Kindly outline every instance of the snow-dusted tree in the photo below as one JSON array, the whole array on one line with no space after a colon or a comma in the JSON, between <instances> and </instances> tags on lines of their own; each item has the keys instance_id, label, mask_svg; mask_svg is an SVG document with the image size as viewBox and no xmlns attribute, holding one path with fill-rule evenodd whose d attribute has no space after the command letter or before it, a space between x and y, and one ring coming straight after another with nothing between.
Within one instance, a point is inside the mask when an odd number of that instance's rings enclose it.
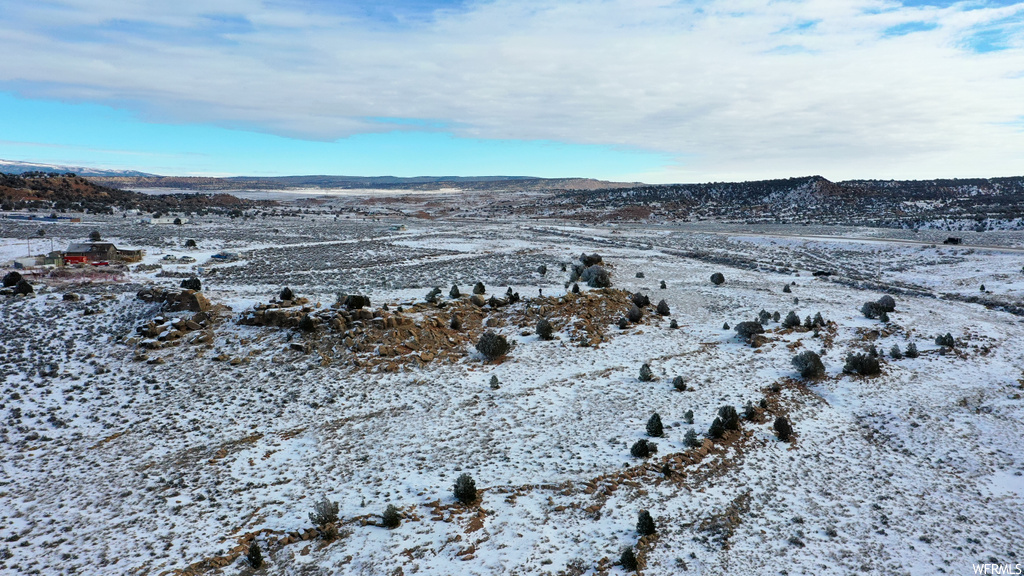
<instances>
[{"instance_id":1,"label":"snow-dusted tree","mask_svg":"<svg viewBox=\"0 0 1024 576\"><path fill-rule=\"evenodd\" d=\"M876 302L884 311L889 312L895 312L895 301L893 297L889 295L884 295Z\"/></svg>"},{"instance_id":2,"label":"snow-dusted tree","mask_svg":"<svg viewBox=\"0 0 1024 576\"><path fill-rule=\"evenodd\" d=\"M317 526L323 526L327 524L338 522L339 504L336 502L330 502L325 496L319 501L313 504L313 511L308 514L309 518L312 523Z\"/></svg>"},{"instance_id":3,"label":"snow-dusted tree","mask_svg":"<svg viewBox=\"0 0 1024 576\"><path fill-rule=\"evenodd\" d=\"M794 311L790 311L782 322L782 327L789 329L799 327L801 323L799 316Z\"/></svg>"},{"instance_id":4,"label":"snow-dusted tree","mask_svg":"<svg viewBox=\"0 0 1024 576\"><path fill-rule=\"evenodd\" d=\"M775 421L773 427L779 439L788 443L792 433L792 426L786 417L779 415Z\"/></svg>"},{"instance_id":5,"label":"snow-dusted tree","mask_svg":"<svg viewBox=\"0 0 1024 576\"><path fill-rule=\"evenodd\" d=\"M424 298L425 301L429 303L436 303L442 292L440 287L433 287Z\"/></svg>"},{"instance_id":6,"label":"snow-dusted tree","mask_svg":"<svg viewBox=\"0 0 1024 576\"><path fill-rule=\"evenodd\" d=\"M641 536L651 535L657 532L654 521L648 510L641 510L638 514L637 531Z\"/></svg>"},{"instance_id":7,"label":"snow-dusted tree","mask_svg":"<svg viewBox=\"0 0 1024 576\"><path fill-rule=\"evenodd\" d=\"M905 355L908 358L918 358L919 354L916 343L912 342L907 344Z\"/></svg>"},{"instance_id":8,"label":"snow-dusted tree","mask_svg":"<svg viewBox=\"0 0 1024 576\"><path fill-rule=\"evenodd\" d=\"M657 313L662 316L668 316L671 314L669 306L666 301L663 299L659 301L659 302L656 308Z\"/></svg>"},{"instance_id":9,"label":"snow-dusted tree","mask_svg":"<svg viewBox=\"0 0 1024 576\"><path fill-rule=\"evenodd\" d=\"M742 415L744 420L753 420L756 416L756 411L754 407L750 401L747 401L743 409Z\"/></svg>"},{"instance_id":10,"label":"snow-dusted tree","mask_svg":"<svg viewBox=\"0 0 1024 576\"><path fill-rule=\"evenodd\" d=\"M630 298L633 303L634 304L641 309L650 305L650 297L639 292L633 294Z\"/></svg>"},{"instance_id":11,"label":"snow-dusted tree","mask_svg":"<svg viewBox=\"0 0 1024 576\"><path fill-rule=\"evenodd\" d=\"M763 333L764 329L760 322L750 321L744 321L746 322L741 322L735 325L734 329L739 336L748 341L755 335Z\"/></svg>"},{"instance_id":12,"label":"snow-dusted tree","mask_svg":"<svg viewBox=\"0 0 1024 576\"><path fill-rule=\"evenodd\" d=\"M662 422L659 414L655 412L649 419L646 425L646 432L649 437L662 437L664 433Z\"/></svg>"},{"instance_id":13,"label":"snow-dusted tree","mask_svg":"<svg viewBox=\"0 0 1024 576\"><path fill-rule=\"evenodd\" d=\"M708 436L714 439L720 438L725 434L725 429L723 425L720 417L716 417L709 428Z\"/></svg>"},{"instance_id":14,"label":"snow-dusted tree","mask_svg":"<svg viewBox=\"0 0 1024 576\"><path fill-rule=\"evenodd\" d=\"M730 405L724 405L719 408L718 415L725 430L739 430L740 426L739 417L735 408Z\"/></svg>"},{"instance_id":15,"label":"snow-dusted tree","mask_svg":"<svg viewBox=\"0 0 1024 576\"><path fill-rule=\"evenodd\" d=\"M639 380L646 382L651 381L655 378L649 364L645 363L640 368L639 376Z\"/></svg>"},{"instance_id":16,"label":"snow-dusted tree","mask_svg":"<svg viewBox=\"0 0 1024 576\"><path fill-rule=\"evenodd\" d=\"M584 270L579 278L589 286L595 288L605 288L611 286L610 274L603 266L590 266Z\"/></svg>"},{"instance_id":17,"label":"snow-dusted tree","mask_svg":"<svg viewBox=\"0 0 1024 576\"><path fill-rule=\"evenodd\" d=\"M457 479L453 487L453 493L455 498L464 504L469 504L475 501L477 497L477 491L475 482L472 477L467 473L462 473Z\"/></svg>"},{"instance_id":18,"label":"snow-dusted tree","mask_svg":"<svg viewBox=\"0 0 1024 576\"><path fill-rule=\"evenodd\" d=\"M844 373L855 373L866 376L875 375L880 373L880 368L878 360L868 354L850 352L847 356L843 369Z\"/></svg>"},{"instance_id":19,"label":"snow-dusted tree","mask_svg":"<svg viewBox=\"0 0 1024 576\"><path fill-rule=\"evenodd\" d=\"M814 379L821 378L825 373L825 368L819 356L815 351L807 350L796 355L792 360L792 364L803 378Z\"/></svg>"},{"instance_id":20,"label":"snow-dusted tree","mask_svg":"<svg viewBox=\"0 0 1024 576\"><path fill-rule=\"evenodd\" d=\"M248 564L254 569L258 569L262 567L264 562L261 550L255 539L250 543L246 557Z\"/></svg>"},{"instance_id":21,"label":"snow-dusted tree","mask_svg":"<svg viewBox=\"0 0 1024 576\"><path fill-rule=\"evenodd\" d=\"M631 456L638 458L646 458L650 456L651 452L651 444L647 440L641 439L633 444L630 450Z\"/></svg>"},{"instance_id":22,"label":"snow-dusted tree","mask_svg":"<svg viewBox=\"0 0 1024 576\"><path fill-rule=\"evenodd\" d=\"M877 302L867 302L862 305L860 311L865 317L871 319L881 319L883 315L887 315L885 309Z\"/></svg>"},{"instance_id":23,"label":"snow-dusted tree","mask_svg":"<svg viewBox=\"0 0 1024 576\"><path fill-rule=\"evenodd\" d=\"M684 436L684 441L687 446L692 448L698 447L702 445L702 441L698 436L695 430L691 428L687 432Z\"/></svg>"},{"instance_id":24,"label":"snow-dusted tree","mask_svg":"<svg viewBox=\"0 0 1024 576\"><path fill-rule=\"evenodd\" d=\"M492 331L486 331L481 337L476 345L476 349L489 360L494 360L503 356L507 353L510 347L505 337Z\"/></svg>"},{"instance_id":25,"label":"snow-dusted tree","mask_svg":"<svg viewBox=\"0 0 1024 576\"><path fill-rule=\"evenodd\" d=\"M401 522L401 515L398 510L393 504L389 504L382 515L382 522L383 526L390 529L397 528Z\"/></svg>"},{"instance_id":26,"label":"snow-dusted tree","mask_svg":"<svg viewBox=\"0 0 1024 576\"><path fill-rule=\"evenodd\" d=\"M544 340L551 340L553 337L553 328L549 321L543 318L538 321L536 328L536 333L538 337Z\"/></svg>"},{"instance_id":27,"label":"snow-dusted tree","mask_svg":"<svg viewBox=\"0 0 1024 576\"><path fill-rule=\"evenodd\" d=\"M638 568L638 562L632 547L626 547L623 551L620 556L619 562L623 569L629 572L635 572Z\"/></svg>"}]
</instances>

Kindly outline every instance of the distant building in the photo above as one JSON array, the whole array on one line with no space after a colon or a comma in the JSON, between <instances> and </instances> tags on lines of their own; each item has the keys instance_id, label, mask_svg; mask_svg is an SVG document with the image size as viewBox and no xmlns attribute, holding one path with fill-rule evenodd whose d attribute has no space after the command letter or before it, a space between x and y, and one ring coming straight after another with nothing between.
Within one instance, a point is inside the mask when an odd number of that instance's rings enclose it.
<instances>
[{"instance_id":1,"label":"distant building","mask_svg":"<svg viewBox=\"0 0 1024 576\"><path fill-rule=\"evenodd\" d=\"M12 266L17 269L48 268L60 267L64 265L62 253L58 251L54 251L44 255L39 255L15 258L12 262Z\"/></svg>"},{"instance_id":2,"label":"distant building","mask_svg":"<svg viewBox=\"0 0 1024 576\"><path fill-rule=\"evenodd\" d=\"M22 269L33 268L37 266L42 264L41 258L30 256L28 257L15 258L13 261L13 267L16 269Z\"/></svg>"},{"instance_id":3,"label":"distant building","mask_svg":"<svg viewBox=\"0 0 1024 576\"><path fill-rule=\"evenodd\" d=\"M50 251L47 255L43 257L43 265L46 266L62 267L64 264L63 254L59 251Z\"/></svg>"},{"instance_id":4,"label":"distant building","mask_svg":"<svg viewBox=\"0 0 1024 576\"><path fill-rule=\"evenodd\" d=\"M131 262L141 261L144 254L144 250L132 250L118 249L114 244L107 242L89 242L85 243L72 243L65 252L63 258L64 262L68 264L105 261L110 262L114 261Z\"/></svg>"}]
</instances>

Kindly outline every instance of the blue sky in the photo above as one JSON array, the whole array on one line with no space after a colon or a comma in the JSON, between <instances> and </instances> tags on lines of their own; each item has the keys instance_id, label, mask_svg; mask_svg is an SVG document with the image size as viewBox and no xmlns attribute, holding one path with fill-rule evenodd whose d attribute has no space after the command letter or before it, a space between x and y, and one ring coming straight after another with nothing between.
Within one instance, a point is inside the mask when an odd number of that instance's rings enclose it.
<instances>
[{"instance_id":1,"label":"blue sky","mask_svg":"<svg viewBox=\"0 0 1024 576\"><path fill-rule=\"evenodd\" d=\"M225 0L215 5L202 1L7 0L0 9L0 91L0 158L137 170L165 174L532 175L658 182L756 179L811 174L835 178L912 178L1024 174L1024 1L994 0L802 0L756 4L739 0L427 1Z\"/></svg>"},{"instance_id":2,"label":"blue sky","mask_svg":"<svg viewBox=\"0 0 1024 576\"><path fill-rule=\"evenodd\" d=\"M333 141L298 139L251 131L224 128L209 124L173 124L143 121L130 112L96 104L71 104L58 101L24 99L0 92L0 124L3 128L3 138L0 142L0 158L110 168L131 168L159 174L188 175L251 175L262 176L308 174L364 175L532 175L557 177L577 174L603 178L655 169L670 160L669 156L596 145L576 145L557 142L457 138L446 132L414 130L364 133ZM399 119L379 119L384 125L421 127L430 123L404 122Z\"/></svg>"}]
</instances>

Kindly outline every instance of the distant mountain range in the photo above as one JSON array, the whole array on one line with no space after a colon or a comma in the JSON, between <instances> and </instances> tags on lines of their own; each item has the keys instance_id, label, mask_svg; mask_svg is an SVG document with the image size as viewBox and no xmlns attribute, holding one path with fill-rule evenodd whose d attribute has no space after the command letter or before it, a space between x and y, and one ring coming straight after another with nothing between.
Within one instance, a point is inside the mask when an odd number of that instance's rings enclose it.
<instances>
[{"instance_id":1,"label":"distant mountain range","mask_svg":"<svg viewBox=\"0 0 1024 576\"><path fill-rule=\"evenodd\" d=\"M45 173L35 170L18 174L0 173L0 211L25 210L72 212L112 213L114 208L138 210L151 213L180 213L231 212L246 208L270 205L274 202L244 200L228 194L147 194L103 186L81 175L65 173Z\"/></svg>"},{"instance_id":2,"label":"distant mountain range","mask_svg":"<svg viewBox=\"0 0 1024 576\"><path fill-rule=\"evenodd\" d=\"M117 177L141 177L153 175L138 171L128 170L109 170L84 167L37 163L6 160L0 159L0 173L19 174L38 172L52 174L63 174L70 173L82 176L94 177L98 176Z\"/></svg>"},{"instance_id":3,"label":"distant mountain range","mask_svg":"<svg viewBox=\"0 0 1024 576\"><path fill-rule=\"evenodd\" d=\"M965 226L981 229L995 225L1024 226L1024 177L917 180L907 181L885 180L855 180L832 182L820 176L746 182L631 186L599 190L566 190L532 203L531 210L583 215L598 220L632 219L653 217L668 220L708 219L713 220L738 220L750 222L780 222L862 224L903 227L917 227L940 219L961 221Z\"/></svg>"},{"instance_id":4,"label":"distant mountain range","mask_svg":"<svg viewBox=\"0 0 1024 576\"><path fill-rule=\"evenodd\" d=\"M164 176L131 170L112 170L73 166L14 161L0 159L0 173L21 174L36 172L52 174L71 173L89 178L101 186L126 189L141 188L164 188L195 191L276 190L319 188L326 189L389 189L434 190L446 188L456 188L472 190L504 190L539 191L557 189L589 190L641 185L642 183L610 182L587 178L541 178L529 176L428 176L409 177L377 176L311 175L268 177L248 176L226 177L198 177Z\"/></svg>"},{"instance_id":5,"label":"distant mountain range","mask_svg":"<svg viewBox=\"0 0 1024 576\"><path fill-rule=\"evenodd\" d=\"M556 216L591 221L689 220L698 219L757 222L832 223L906 227L930 226L941 220L948 229L1024 228L1024 177L916 180L855 180L832 182L820 176L743 182L655 185L611 182L585 178L542 178L519 176L479 176L368 177L317 175L273 177L230 177L226 178L161 176L132 171L115 171L0 160L0 172L27 174L30 181L8 181L6 202L57 202L62 205L78 201L162 210L231 206L241 201L227 194L235 191L373 189L401 191L435 191L448 188L489 193L482 205L474 208L461 199L460 209L491 211L528 216ZM157 207L157 201L121 191L160 188L173 193ZM90 189L77 180L58 180L34 173L71 173L87 177L96 190ZM216 200L198 198L213 193Z\"/></svg>"},{"instance_id":6,"label":"distant mountain range","mask_svg":"<svg viewBox=\"0 0 1024 576\"><path fill-rule=\"evenodd\" d=\"M202 177L146 176L105 176L91 177L95 182L107 186L132 189L149 188L165 188L194 191L284 190L293 189L373 189L429 191L450 188L481 191L547 191L555 189L591 190L638 185L642 183L610 182L585 178L542 178L522 176L482 176L474 177L440 176L403 177L385 176L373 177L316 175L304 176L258 177L245 176L220 178Z\"/></svg>"}]
</instances>

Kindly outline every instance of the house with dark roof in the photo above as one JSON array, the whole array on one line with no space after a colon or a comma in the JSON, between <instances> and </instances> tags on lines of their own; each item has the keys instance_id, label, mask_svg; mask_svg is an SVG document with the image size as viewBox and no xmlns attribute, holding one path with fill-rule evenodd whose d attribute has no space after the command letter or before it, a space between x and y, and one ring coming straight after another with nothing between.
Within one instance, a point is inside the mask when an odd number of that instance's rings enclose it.
<instances>
[{"instance_id":1,"label":"house with dark roof","mask_svg":"<svg viewBox=\"0 0 1024 576\"><path fill-rule=\"evenodd\" d=\"M114 244L107 242L86 242L84 243L74 243L70 244L64 254L64 262L68 264L103 261L112 262L116 261L123 262L140 262L144 254L143 250L118 249Z\"/></svg>"}]
</instances>

